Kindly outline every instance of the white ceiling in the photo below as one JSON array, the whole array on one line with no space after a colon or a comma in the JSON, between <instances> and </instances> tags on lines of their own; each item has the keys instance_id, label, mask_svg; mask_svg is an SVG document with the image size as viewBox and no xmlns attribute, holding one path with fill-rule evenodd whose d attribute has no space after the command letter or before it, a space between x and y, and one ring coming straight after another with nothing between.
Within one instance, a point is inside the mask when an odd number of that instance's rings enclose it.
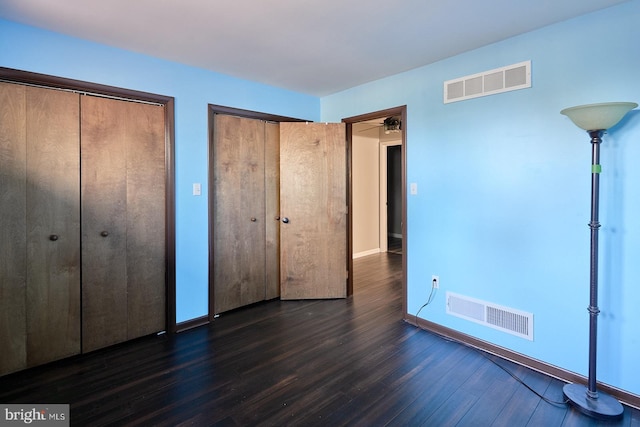
<instances>
[{"instance_id":1,"label":"white ceiling","mask_svg":"<svg viewBox=\"0 0 640 427\"><path fill-rule=\"evenodd\" d=\"M10 20L133 51L299 92L321 96L424 65L541 27L623 2L628 0L269 0L0 0L0 17Z\"/></svg>"}]
</instances>

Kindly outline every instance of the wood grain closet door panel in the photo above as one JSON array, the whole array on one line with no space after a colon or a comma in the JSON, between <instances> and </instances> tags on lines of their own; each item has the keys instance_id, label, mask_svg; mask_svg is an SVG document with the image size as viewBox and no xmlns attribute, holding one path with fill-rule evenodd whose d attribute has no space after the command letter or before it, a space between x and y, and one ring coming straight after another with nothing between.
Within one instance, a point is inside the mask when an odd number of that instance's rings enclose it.
<instances>
[{"instance_id":1,"label":"wood grain closet door panel","mask_svg":"<svg viewBox=\"0 0 640 427\"><path fill-rule=\"evenodd\" d=\"M26 367L26 230L26 93L25 86L0 82L0 216L2 223L0 230L0 342L2 346L0 353L0 376Z\"/></svg>"},{"instance_id":2,"label":"wood grain closet door panel","mask_svg":"<svg viewBox=\"0 0 640 427\"><path fill-rule=\"evenodd\" d=\"M164 330L166 325L166 278L165 143L164 108L159 106L93 97L82 97L82 154L83 288L83 351L89 351L116 343Z\"/></svg>"},{"instance_id":3,"label":"wood grain closet door panel","mask_svg":"<svg viewBox=\"0 0 640 427\"><path fill-rule=\"evenodd\" d=\"M126 106L128 110L126 155L127 177L127 253L128 329L128 340L165 330L166 297L165 236L165 196L166 192L165 171L165 144L164 107L160 106L128 102Z\"/></svg>"},{"instance_id":4,"label":"wood grain closet door panel","mask_svg":"<svg viewBox=\"0 0 640 427\"><path fill-rule=\"evenodd\" d=\"M345 124L307 123L280 123L280 174L281 214L288 222L281 224L281 299L346 298L347 249L346 150Z\"/></svg>"},{"instance_id":5,"label":"wood grain closet door panel","mask_svg":"<svg viewBox=\"0 0 640 427\"><path fill-rule=\"evenodd\" d=\"M82 334L82 350L86 352L127 340L127 295L126 184L126 124L128 111L125 102L88 96L84 96L82 100L81 141L82 225L82 306L83 313Z\"/></svg>"},{"instance_id":6,"label":"wood grain closet door panel","mask_svg":"<svg viewBox=\"0 0 640 427\"><path fill-rule=\"evenodd\" d=\"M27 99L27 207L26 212L27 236L27 358L30 367L79 353L80 349L80 248L79 164L79 95L51 89L28 87L26 91Z\"/></svg>"},{"instance_id":7,"label":"wood grain closet door panel","mask_svg":"<svg viewBox=\"0 0 640 427\"><path fill-rule=\"evenodd\" d=\"M279 161L280 157L279 146L279 123L266 122L265 127L265 206L266 211L265 216L265 231L266 235L265 250L265 299L272 299L280 296L280 223L279 219L280 211L280 166Z\"/></svg>"},{"instance_id":8,"label":"wood grain closet door panel","mask_svg":"<svg viewBox=\"0 0 640 427\"><path fill-rule=\"evenodd\" d=\"M213 167L213 205L214 215L212 235L214 264L213 266L214 308L216 314L265 299L265 241L264 222L265 218L264 185L264 121L224 115L216 115L214 120Z\"/></svg>"}]
</instances>

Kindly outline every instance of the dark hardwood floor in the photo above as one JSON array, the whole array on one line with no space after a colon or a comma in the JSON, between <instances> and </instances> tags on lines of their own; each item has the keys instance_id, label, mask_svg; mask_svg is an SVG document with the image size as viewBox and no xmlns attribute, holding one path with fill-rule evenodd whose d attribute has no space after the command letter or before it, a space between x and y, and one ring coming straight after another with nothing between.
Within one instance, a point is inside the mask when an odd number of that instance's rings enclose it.
<instances>
[{"instance_id":1,"label":"dark hardwood floor","mask_svg":"<svg viewBox=\"0 0 640 427\"><path fill-rule=\"evenodd\" d=\"M382 253L358 259L354 263L355 284L354 297L344 300L297 301L272 301L224 314L212 324L172 336L153 336L0 378L0 403L70 403L72 425L154 425L237 426L256 425L335 426L454 426L640 426L640 411L626 407L623 419L617 422L596 422L563 405L547 403L515 380L495 363L507 368L547 399L562 401L562 382L499 359L492 361L478 352L402 322L400 255Z\"/></svg>"}]
</instances>

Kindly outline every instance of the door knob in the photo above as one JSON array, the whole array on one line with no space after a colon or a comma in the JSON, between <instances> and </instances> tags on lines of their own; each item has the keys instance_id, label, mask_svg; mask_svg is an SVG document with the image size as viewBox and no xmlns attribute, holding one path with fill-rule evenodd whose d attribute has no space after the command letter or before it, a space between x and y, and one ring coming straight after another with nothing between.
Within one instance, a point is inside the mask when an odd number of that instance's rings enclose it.
<instances>
[{"instance_id":1,"label":"door knob","mask_svg":"<svg viewBox=\"0 0 640 427\"><path fill-rule=\"evenodd\" d=\"M286 224L287 223L289 223L289 219L287 217L283 217L285 218L282 218L282 222Z\"/></svg>"},{"instance_id":2,"label":"door knob","mask_svg":"<svg viewBox=\"0 0 640 427\"><path fill-rule=\"evenodd\" d=\"M103 237L106 237L110 234L106 231L103 231L99 234Z\"/></svg>"},{"instance_id":3,"label":"door knob","mask_svg":"<svg viewBox=\"0 0 640 427\"><path fill-rule=\"evenodd\" d=\"M52 241L57 241L59 237L58 235L54 234L53 234L49 236L49 239Z\"/></svg>"},{"instance_id":4,"label":"door knob","mask_svg":"<svg viewBox=\"0 0 640 427\"><path fill-rule=\"evenodd\" d=\"M256 222L257 220L257 218L253 217L249 220L251 220L251 222Z\"/></svg>"}]
</instances>

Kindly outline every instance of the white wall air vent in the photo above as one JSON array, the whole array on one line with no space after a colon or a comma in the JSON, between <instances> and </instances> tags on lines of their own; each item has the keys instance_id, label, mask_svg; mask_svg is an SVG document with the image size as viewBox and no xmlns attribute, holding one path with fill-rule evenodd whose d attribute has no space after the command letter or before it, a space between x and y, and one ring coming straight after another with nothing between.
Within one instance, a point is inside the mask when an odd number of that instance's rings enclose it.
<instances>
[{"instance_id":1,"label":"white wall air vent","mask_svg":"<svg viewBox=\"0 0 640 427\"><path fill-rule=\"evenodd\" d=\"M531 61L523 62L499 68L480 73L446 81L444 83L444 104L448 103L490 95L510 91L517 90L531 87Z\"/></svg>"},{"instance_id":2,"label":"white wall air vent","mask_svg":"<svg viewBox=\"0 0 640 427\"><path fill-rule=\"evenodd\" d=\"M446 313L452 315L462 318L533 341L533 314L497 305L454 293L446 292Z\"/></svg>"}]
</instances>

